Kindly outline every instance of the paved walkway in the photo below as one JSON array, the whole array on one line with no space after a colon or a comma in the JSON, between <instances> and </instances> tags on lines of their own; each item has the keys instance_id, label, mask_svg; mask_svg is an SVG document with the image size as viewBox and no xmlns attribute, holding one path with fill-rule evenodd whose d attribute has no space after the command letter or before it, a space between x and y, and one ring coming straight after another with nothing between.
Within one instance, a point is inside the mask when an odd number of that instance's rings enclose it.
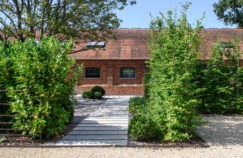
<instances>
[{"instance_id":1,"label":"paved walkway","mask_svg":"<svg viewBox=\"0 0 243 158\"><path fill-rule=\"evenodd\" d=\"M91 114L75 127L73 128L71 132L60 140L54 145L61 146L127 146L128 142L128 108L129 96L106 96L105 101L98 106L96 110L94 110ZM75 111L77 115L83 111ZM88 106L90 105L85 105Z\"/></svg>"}]
</instances>

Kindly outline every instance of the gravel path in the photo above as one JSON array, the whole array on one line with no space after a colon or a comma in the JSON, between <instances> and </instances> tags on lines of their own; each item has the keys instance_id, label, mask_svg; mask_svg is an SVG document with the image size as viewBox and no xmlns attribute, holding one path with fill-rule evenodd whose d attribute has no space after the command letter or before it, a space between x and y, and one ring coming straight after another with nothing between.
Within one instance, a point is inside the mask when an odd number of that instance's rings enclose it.
<instances>
[{"instance_id":1,"label":"gravel path","mask_svg":"<svg viewBox=\"0 0 243 158\"><path fill-rule=\"evenodd\" d=\"M232 147L243 147L243 117L235 116L210 116L212 117L207 117L203 118L209 123L199 128L198 131L199 135L211 146L222 146L231 148Z\"/></svg>"},{"instance_id":2,"label":"gravel path","mask_svg":"<svg viewBox=\"0 0 243 158\"><path fill-rule=\"evenodd\" d=\"M232 148L228 147L218 146L216 147L214 146L209 148L160 148L156 149L150 148L111 148L113 147L106 148L102 147L102 148L85 147L63 148L65 147L59 148L0 148L0 157L3 158L62 158L153 158L170 157L177 158L175 157L186 158L227 158L243 158L243 147L236 147Z\"/></svg>"}]
</instances>

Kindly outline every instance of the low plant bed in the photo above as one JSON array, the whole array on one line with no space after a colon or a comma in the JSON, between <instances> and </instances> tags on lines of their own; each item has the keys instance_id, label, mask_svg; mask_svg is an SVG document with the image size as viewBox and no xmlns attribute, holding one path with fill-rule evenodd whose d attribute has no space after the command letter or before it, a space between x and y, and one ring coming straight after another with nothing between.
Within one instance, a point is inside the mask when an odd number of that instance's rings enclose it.
<instances>
[{"instance_id":1,"label":"low plant bed","mask_svg":"<svg viewBox=\"0 0 243 158\"><path fill-rule=\"evenodd\" d=\"M129 104L129 115L130 119L129 128L129 146L136 147L207 147L209 146L202 138L197 135L194 134L191 138L187 140L175 141L163 141L161 136L161 132L157 127L156 122L153 118L150 112L148 112L149 108L146 104L146 99L143 97L135 97L130 99Z\"/></svg>"},{"instance_id":2,"label":"low plant bed","mask_svg":"<svg viewBox=\"0 0 243 158\"><path fill-rule=\"evenodd\" d=\"M46 143L54 143L58 141L63 137L65 136L84 119L89 116L89 114L95 110L101 105L103 104L106 99L103 98L102 100L89 99L85 99L83 98L79 95L76 96L77 103L78 104L74 105L74 115L72 120L65 128L59 136L49 138L48 140L43 140L41 141L32 139L32 138L27 136L13 137L1 137L1 135L0 133L0 147L7 147L11 146L16 147L35 147L42 146ZM2 138L3 141L1 141L1 138ZM78 112L81 111L83 112Z\"/></svg>"},{"instance_id":3,"label":"low plant bed","mask_svg":"<svg viewBox=\"0 0 243 158\"><path fill-rule=\"evenodd\" d=\"M145 141L135 141L130 138L132 137L129 137L129 141L128 146L133 147L209 147L209 146L201 137L197 136L195 136L195 137L188 141L182 142L165 142L153 141L149 141L143 142Z\"/></svg>"},{"instance_id":4,"label":"low plant bed","mask_svg":"<svg viewBox=\"0 0 243 158\"><path fill-rule=\"evenodd\" d=\"M1 140L2 138L2 141L0 143L0 147L34 147L39 146L44 143L43 139L42 141L38 140L34 140L30 137L26 136L13 137L9 136L11 137L0 137Z\"/></svg>"}]
</instances>

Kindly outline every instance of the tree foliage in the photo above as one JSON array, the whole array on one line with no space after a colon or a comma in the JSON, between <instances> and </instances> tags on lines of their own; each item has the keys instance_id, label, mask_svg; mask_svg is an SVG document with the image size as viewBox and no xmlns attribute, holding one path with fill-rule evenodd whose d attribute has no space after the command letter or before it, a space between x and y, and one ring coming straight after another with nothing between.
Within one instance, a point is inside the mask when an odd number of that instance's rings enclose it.
<instances>
[{"instance_id":1,"label":"tree foliage","mask_svg":"<svg viewBox=\"0 0 243 158\"><path fill-rule=\"evenodd\" d=\"M199 67L197 72L198 78L198 85L201 89L200 97L201 101L199 108L200 112L210 114L228 114L243 113L243 69L240 65L240 54L239 41L235 40L237 41L231 42L232 41L221 43L223 42L217 42L213 48L211 54L210 60L206 63L202 63L203 66Z\"/></svg>"},{"instance_id":2,"label":"tree foliage","mask_svg":"<svg viewBox=\"0 0 243 158\"><path fill-rule=\"evenodd\" d=\"M40 31L40 36L46 35L47 36L60 35L56 36L62 39L68 37L77 37L80 39L98 40L102 40L108 37L112 34L111 30L118 28L120 20L119 20L114 12L115 9L123 9L126 5L130 4L134 4L137 2L133 0L67 0L4 0L0 2L0 28L1 32L0 36L0 40L5 40L9 38L9 37L13 37L22 41L29 37L36 37L36 30Z\"/></svg>"},{"instance_id":3,"label":"tree foliage","mask_svg":"<svg viewBox=\"0 0 243 158\"><path fill-rule=\"evenodd\" d=\"M229 25L236 24L237 24L239 28L243 28L243 1L241 0L219 0L219 2L213 4L215 14L217 15L218 19L223 20L226 25L231 24Z\"/></svg>"},{"instance_id":4,"label":"tree foliage","mask_svg":"<svg viewBox=\"0 0 243 158\"><path fill-rule=\"evenodd\" d=\"M78 67L74 68L75 60L68 56L68 54L71 50L72 42L62 43L52 38L43 38L38 45L34 40L28 40L23 43L20 41L7 41L7 45L0 41L0 67L1 69L0 74L1 78L0 85L0 90L9 90L5 94L1 92L0 101L8 101L10 104L10 112L14 114L15 116L13 121L15 128L20 129L24 132L36 138L45 138L57 135L62 131L67 123L72 119L73 113L73 101L72 97L73 93L73 88L80 76L81 68Z\"/></svg>"},{"instance_id":5,"label":"tree foliage","mask_svg":"<svg viewBox=\"0 0 243 158\"><path fill-rule=\"evenodd\" d=\"M190 139L194 134L195 129L201 122L200 116L197 112L197 108L199 101L197 98L197 89L193 74L194 74L195 68L197 64L197 58L199 42L199 33L202 27L199 21L195 29L188 23L186 14L187 4L182 13L182 17L178 18L173 12L169 11L166 18L163 14L151 21L151 39L149 43L150 53L149 67L150 71L146 79L146 93L150 93L146 97L146 110L134 117L135 120L140 121L141 126L137 126L138 130L130 130L137 139L149 138L143 135L143 132L138 133L135 131L140 131L144 122L144 126L153 125L152 127L145 129L152 133L156 134L157 139L168 141L182 141ZM129 126L135 128L133 124ZM137 124L134 121L130 123ZM160 133L158 136L158 128Z\"/></svg>"}]
</instances>

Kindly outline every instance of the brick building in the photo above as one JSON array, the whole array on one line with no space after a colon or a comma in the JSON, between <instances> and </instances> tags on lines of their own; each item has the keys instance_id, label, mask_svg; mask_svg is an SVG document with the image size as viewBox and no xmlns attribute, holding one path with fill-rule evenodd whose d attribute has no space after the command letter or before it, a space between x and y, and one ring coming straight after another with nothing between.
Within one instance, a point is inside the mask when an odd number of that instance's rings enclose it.
<instances>
[{"instance_id":1,"label":"brick building","mask_svg":"<svg viewBox=\"0 0 243 158\"><path fill-rule=\"evenodd\" d=\"M77 63L85 65L85 69L83 77L80 83L74 89L79 93L88 90L97 85L101 86L106 90L106 94L111 95L143 95L144 91L143 81L146 70L146 66L145 62L149 59L149 51L147 46L147 42L150 36L149 29L120 29L116 31L116 35L117 39L112 39L105 42L96 42L82 43L81 46L76 46L75 49L78 50L82 47L87 47L88 49L84 51L80 51L72 54L71 56L75 58ZM243 29L206 29L201 33L202 41L202 45L199 57L202 60L207 60L211 57L209 53L213 45L217 40L222 42L226 42L233 39L238 38L242 41L240 44L242 51L243 46ZM240 58L243 59L243 53ZM241 64L243 67L243 63L241 60ZM99 48L92 48L94 47L101 47Z\"/></svg>"}]
</instances>

